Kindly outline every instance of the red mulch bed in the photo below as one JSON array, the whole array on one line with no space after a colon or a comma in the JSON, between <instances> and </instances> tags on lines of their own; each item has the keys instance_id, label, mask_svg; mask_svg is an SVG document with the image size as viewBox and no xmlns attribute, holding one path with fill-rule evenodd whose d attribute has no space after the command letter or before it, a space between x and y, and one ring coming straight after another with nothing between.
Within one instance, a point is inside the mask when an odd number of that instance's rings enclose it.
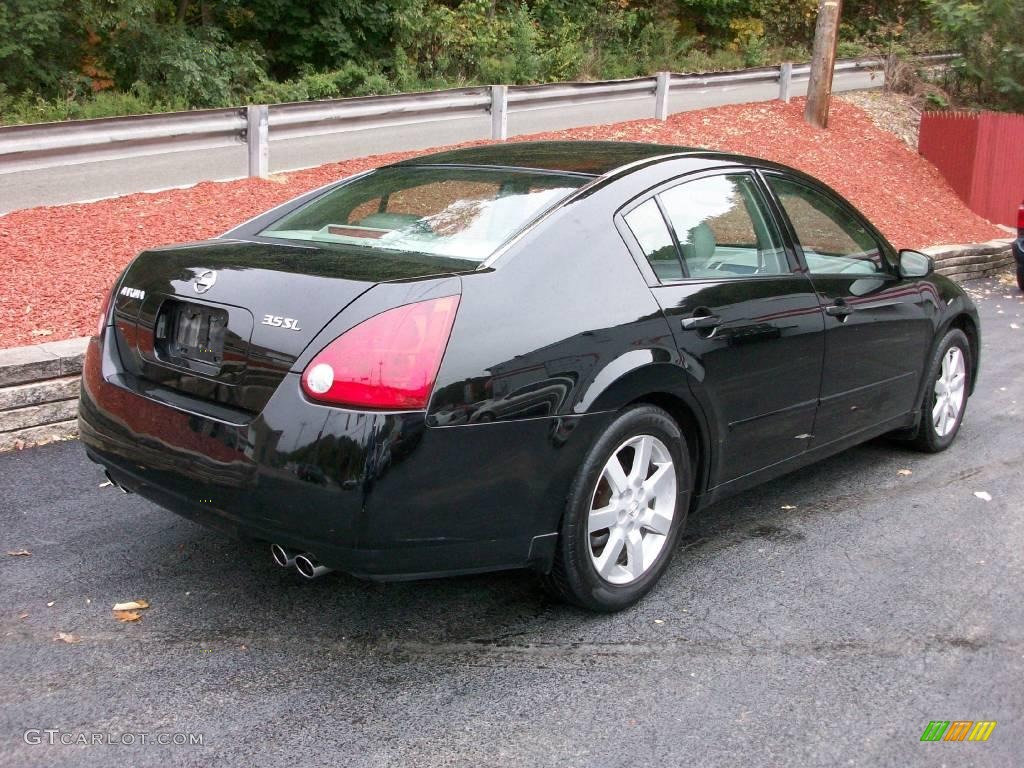
<instances>
[{"instance_id":1,"label":"red mulch bed","mask_svg":"<svg viewBox=\"0 0 1024 768\"><path fill-rule=\"evenodd\" d=\"M191 188L139 194L91 203L21 210L0 217L0 260L8 276L17 275L17 280L7 280L0 298L0 348L92 334L104 292L135 253L148 247L211 237L300 193L361 170L422 153L410 152L373 156L291 173L268 181L254 180L199 184ZM729 106L675 115L665 122L645 120L520 137L524 139L616 139L707 147L766 157L804 170L836 188L872 219L897 247L918 247L935 244L979 242L1003 236L1003 232L967 209L933 166L911 151L895 136L876 128L864 112L841 100L834 101L829 131L813 130L802 121L802 99L787 105L777 102Z\"/></svg>"}]
</instances>

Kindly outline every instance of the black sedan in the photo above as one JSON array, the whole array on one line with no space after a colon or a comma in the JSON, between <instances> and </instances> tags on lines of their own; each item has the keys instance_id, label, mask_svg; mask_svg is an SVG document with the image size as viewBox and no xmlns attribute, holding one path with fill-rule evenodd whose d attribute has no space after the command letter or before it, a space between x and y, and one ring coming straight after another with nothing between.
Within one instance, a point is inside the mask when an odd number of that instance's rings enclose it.
<instances>
[{"instance_id":1,"label":"black sedan","mask_svg":"<svg viewBox=\"0 0 1024 768\"><path fill-rule=\"evenodd\" d=\"M918 252L896 250L845 199L805 174L761 160L681 147L605 142L496 144L426 156L375 170L306 194L211 240L142 252L116 282L85 361L80 410L81 437L88 453L117 485L209 526L268 542L276 561L312 578L335 568L369 579L400 579L515 568L535 569L554 593L587 609L620 610L650 590L669 563L690 511L879 435L890 433L925 451L943 451L956 436L978 372L979 319L970 299Z\"/></svg>"}]
</instances>

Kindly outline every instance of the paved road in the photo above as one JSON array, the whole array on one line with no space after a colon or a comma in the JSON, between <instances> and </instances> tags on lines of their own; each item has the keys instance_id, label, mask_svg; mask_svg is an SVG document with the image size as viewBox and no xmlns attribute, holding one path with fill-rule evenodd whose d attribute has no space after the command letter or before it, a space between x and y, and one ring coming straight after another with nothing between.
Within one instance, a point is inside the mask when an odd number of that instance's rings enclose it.
<instances>
[{"instance_id":1,"label":"paved road","mask_svg":"<svg viewBox=\"0 0 1024 768\"><path fill-rule=\"evenodd\" d=\"M1024 735L1024 523L1021 518L1024 405L1024 339L1024 303L1015 289L981 282L985 338L984 373L957 444L942 456L924 456L879 443L860 448L717 506L691 522L683 549L657 591L636 608L614 616L591 616L547 601L528 577L509 574L377 587L335 574L309 583L273 566L267 552L223 538L108 487L74 442L0 456L0 551L31 549L31 557L0 556L0 764L10 766L320 765L369 766L671 766L1020 765ZM26 745L21 734L32 728L78 733L201 732L204 746ZM998 720L989 742L921 744L918 737L930 719ZM113 602L143 597L153 604L138 624L119 624L110 617ZM56 632L78 633L81 643L54 642Z\"/></svg>"},{"instance_id":2,"label":"paved road","mask_svg":"<svg viewBox=\"0 0 1024 768\"><path fill-rule=\"evenodd\" d=\"M194 184L200 181L237 179L246 175L246 147L240 141L219 147L162 153L127 159L60 165L36 170L6 172L0 161L0 215L13 210L42 205L57 205ZM270 170L275 173L375 154L430 148L490 137L491 121L489 113L435 121L426 120L401 127L380 128L376 125L347 125L344 130L296 139L270 140ZM511 136L653 117L653 97L645 96L636 100L512 109L509 115L509 132ZM724 88L691 88L673 93L669 110L674 113L730 104L771 100L778 97L777 83L756 83ZM882 86L882 73L843 71L836 73L833 90L837 92ZM808 79L798 78L792 82L792 96L805 96Z\"/></svg>"}]
</instances>

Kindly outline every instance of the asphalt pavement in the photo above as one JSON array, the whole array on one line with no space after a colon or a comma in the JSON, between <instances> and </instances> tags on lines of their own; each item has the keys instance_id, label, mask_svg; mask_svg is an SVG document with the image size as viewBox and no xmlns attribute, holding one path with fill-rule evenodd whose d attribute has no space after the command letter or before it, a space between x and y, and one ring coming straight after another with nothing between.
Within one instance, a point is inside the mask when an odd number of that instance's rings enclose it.
<instances>
[{"instance_id":1,"label":"asphalt pavement","mask_svg":"<svg viewBox=\"0 0 1024 768\"><path fill-rule=\"evenodd\" d=\"M229 540L107 486L75 440L0 456L0 766L336 765L343 766L1016 766L1024 753L1024 474L1024 300L1008 283L991 280L971 284L983 314L983 372L958 439L946 453L927 457L878 440L716 506L690 520L682 548L656 591L634 608L613 616L590 615L549 601L528 575L514 573L380 586L333 574L309 583L273 565L267 550ZM920 742L930 720L995 720L998 724L986 743ZM111 616L114 602L149 600L140 622L120 623ZM188 737L203 744L154 744Z\"/></svg>"}]
</instances>

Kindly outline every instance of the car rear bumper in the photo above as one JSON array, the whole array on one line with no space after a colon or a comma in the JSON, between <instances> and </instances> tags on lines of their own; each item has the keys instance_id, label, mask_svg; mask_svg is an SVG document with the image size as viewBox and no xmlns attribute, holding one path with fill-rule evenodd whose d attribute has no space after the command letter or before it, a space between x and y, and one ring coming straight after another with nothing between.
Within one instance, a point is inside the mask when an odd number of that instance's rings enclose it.
<instances>
[{"instance_id":1,"label":"car rear bumper","mask_svg":"<svg viewBox=\"0 0 1024 768\"><path fill-rule=\"evenodd\" d=\"M241 426L168 405L132 391L111 352L112 336L105 345L92 340L84 364L79 418L81 438L91 459L104 466L118 484L178 514L232 535L263 540L315 555L323 564L366 578L407 578L523 567L549 568L564 501L575 473L605 420L604 414L446 427L426 427L422 413L375 413L340 410L312 404L301 395L297 373L288 376L258 416Z\"/></svg>"}]
</instances>

